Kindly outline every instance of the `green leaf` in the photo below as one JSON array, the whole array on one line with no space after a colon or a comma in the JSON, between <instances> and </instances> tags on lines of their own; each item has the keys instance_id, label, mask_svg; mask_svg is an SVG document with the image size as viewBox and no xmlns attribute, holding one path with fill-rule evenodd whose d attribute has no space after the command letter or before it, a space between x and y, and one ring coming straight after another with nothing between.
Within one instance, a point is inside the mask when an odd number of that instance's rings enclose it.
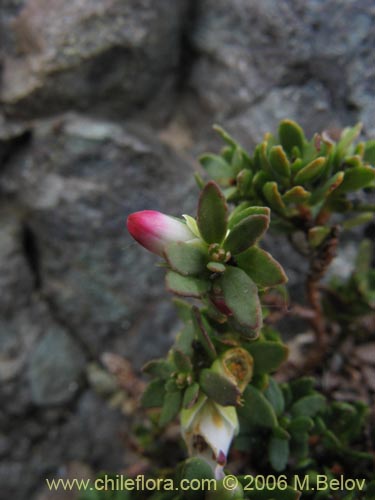
<instances>
[{"instance_id":1,"label":"green leaf","mask_svg":"<svg viewBox=\"0 0 375 500\"><path fill-rule=\"evenodd\" d=\"M248 343L244 346L253 357L254 359L254 374L263 373L268 373L276 371L283 362L287 359L288 353L288 347L280 342L259 340L251 343Z\"/></svg>"},{"instance_id":2,"label":"green leaf","mask_svg":"<svg viewBox=\"0 0 375 500\"><path fill-rule=\"evenodd\" d=\"M224 272L226 268L224 264L217 262L209 262L207 265L207 269L214 273L222 273Z\"/></svg>"},{"instance_id":3,"label":"green leaf","mask_svg":"<svg viewBox=\"0 0 375 500\"><path fill-rule=\"evenodd\" d=\"M205 183L204 179L202 177L199 172L195 172L194 175L194 179L198 188L202 190L205 184Z\"/></svg>"},{"instance_id":4,"label":"green leaf","mask_svg":"<svg viewBox=\"0 0 375 500\"><path fill-rule=\"evenodd\" d=\"M209 356L211 360L215 359L217 355L216 350L209 335L204 323L203 318L199 310L195 305L192 309L192 316L193 322L198 339Z\"/></svg>"},{"instance_id":5,"label":"green leaf","mask_svg":"<svg viewBox=\"0 0 375 500\"><path fill-rule=\"evenodd\" d=\"M186 224L190 230L197 238L201 238L201 236L198 228L197 221L192 217L190 215L184 214L183 216L184 220L185 218ZM202 190L203 188L204 184L201 188Z\"/></svg>"},{"instance_id":6,"label":"green leaf","mask_svg":"<svg viewBox=\"0 0 375 500\"><path fill-rule=\"evenodd\" d=\"M188 480L206 479L210 479L214 478L214 473L211 467L206 460L201 458L194 457L192 458L186 459L182 465L181 473L181 478L184 478Z\"/></svg>"},{"instance_id":7,"label":"green leaf","mask_svg":"<svg viewBox=\"0 0 375 500\"><path fill-rule=\"evenodd\" d=\"M271 404L260 390L251 385L249 385L245 390L243 394L243 406L240 406L237 411L240 417L246 421L247 425L255 427L275 428L278 424L275 412Z\"/></svg>"},{"instance_id":8,"label":"green leaf","mask_svg":"<svg viewBox=\"0 0 375 500\"><path fill-rule=\"evenodd\" d=\"M314 385L315 381L313 377L304 376L290 382L289 386L291 390L294 400L299 399L307 395L314 393Z\"/></svg>"},{"instance_id":9,"label":"green leaf","mask_svg":"<svg viewBox=\"0 0 375 500\"><path fill-rule=\"evenodd\" d=\"M214 488L208 489L204 497L204 500L243 500L245 499L244 495L244 491L242 486L239 482L234 489L228 489L225 478L216 481ZM202 496L199 500L202 500Z\"/></svg>"},{"instance_id":10,"label":"green leaf","mask_svg":"<svg viewBox=\"0 0 375 500\"><path fill-rule=\"evenodd\" d=\"M296 438L292 435L293 443L292 441L293 450L293 454L298 461L306 459L309 455L309 444L308 440L309 438L309 434L307 433L300 433Z\"/></svg>"},{"instance_id":11,"label":"green leaf","mask_svg":"<svg viewBox=\"0 0 375 500\"><path fill-rule=\"evenodd\" d=\"M343 130L340 140L337 144L336 151L335 155L338 161L341 161L345 155L349 147L360 134L362 128L362 124L358 123L353 127L348 127Z\"/></svg>"},{"instance_id":12,"label":"green leaf","mask_svg":"<svg viewBox=\"0 0 375 500\"><path fill-rule=\"evenodd\" d=\"M236 179L237 181L237 187L241 196L245 196L248 195L251 189L253 176L250 170L246 169L244 169L239 172Z\"/></svg>"},{"instance_id":13,"label":"green leaf","mask_svg":"<svg viewBox=\"0 0 375 500\"><path fill-rule=\"evenodd\" d=\"M291 173L291 169L289 160L282 147L283 146L275 146L271 148L269 155L270 162L273 169L282 179L289 179Z\"/></svg>"},{"instance_id":14,"label":"green leaf","mask_svg":"<svg viewBox=\"0 0 375 500\"><path fill-rule=\"evenodd\" d=\"M205 369L201 371L199 382L201 389L206 395L217 403L223 406L235 406L238 402L240 396L240 392L236 385L221 375L209 369Z\"/></svg>"},{"instance_id":15,"label":"green leaf","mask_svg":"<svg viewBox=\"0 0 375 500\"><path fill-rule=\"evenodd\" d=\"M200 388L198 383L194 382L193 384L186 388L183 398L183 407L187 409L192 407L198 399L199 393Z\"/></svg>"},{"instance_id":16,"label":"green leaf","mask_svg":"<svg viewBox=\"0 0 375 500\"><path fill-rule=\"evenodd\" d=\"M262 215L270 219L270 209L267 207L250 206L250 207L239 208L239 207L234 210L231 215L229 221L228 226L230 230L239 223L246 218L251 215Z\"/></svg>"},{"instance_id":17,"label":"green leaf","mask_svg":"<svg viewBox=\"0 0 375 500\"><path fill-rule=\"evenodd\" d=\"M269 384L267 388L264 393L267 399L269 400L273 407L277 416L280 416L284 412L285 406L285 402L283 394L280 388L278 383L271 377L269 381Z\"/></svg>"},{"instance_id":18,"label":"green leaf","mask_svg":"<svg viewBox=\"0 0 375 500\"><path fill-rule=\"evenodd\" d=\"M276 426L272 431L272 436L278 438L285 440L289 440L291 437L288 431L284 428L280 426Z\"/></svg>"},{"instance_id":19,"label":"green leaf","mask_svg":"<svg viewBox=\"0 0 375 500\"><path fill-rule=\"evenodd\" d=\"M316 226L314 227L309 229L308 234L308 240L310 245L314 248L316 248L320 246L331 232L331 228L330 228L326 226Z\"/></svg>"},{"instance_id":20,"label":"green leaf","mask_svg":"<svg viewBox=\"0 0 375 500\"><path fill-rule=\"evenodd\" d=\"M193 368L191 360L183 351L174 348L173 353L173 359L176 367L178 371L183 372L192 372Z\"/></svg>"},{"instance_id":21,"label":"green leaf","mask_svg":"<svg viewBox=\"0 0 375 500\"><path fill-rule=\"evenodd\" d=\"M263 187L267 182L271 180L271 176L262 171L259 171L254 175L253 180L253 186L256 193L260 196L263 194Z\"/></svg>"},{"instance_id":22,"label":"green leaf","mask_svg":"<svg viewBox=\"0 0 375 500\"><path fill-rule=\"evenodd\" d=\"M269 224L269 218L264 215L249 215L248 217L242 220L237 225L233 227L225 241L224 248L229 251L234 255L238 254L246 250L257 242L268 228Z\"/></svg>"},{"instance_id":23,"label":"green leaf","mask_svg":"<svg viewBox=\"0 0 375 500\"><path fill-rule=\"evenodd\" d=\"M283 202L288 205L289 204L294 203L299 204L303 203L307 201L311 195L311 193L307 191L301 186L294 186L294 187L287 191L285 193L282 197Z\"/></svg>"},{"instance_id":24,"label":"green leaf","mask_svg":"<svg viewBox=\"0 0 375 500\"><path fill-rule=\"evenodd\" d=\"M375 168L368 166L362 166L360 167L350 168L344 172L344 176L343 180L341 184L338 188L336 192L341 194L354 191L367 187L374 186L375 174Z\"/></svg>"},{"instance_id":25,"label":"green leaf","mask_svg":"<svg viewBox=\"0 0 375 500\"><path fill-rule=\"evenodd\" d=\"M142 371L149 375L163 379L167 379L171 375L173 371L173 366L167 360L163 359L156 359L150 361L143 366Z\"/></svg>"},{"instance_id":26,"label":"green leaf","mask_svg":"<svg viewBox=\"0 0 375 500\"><path fill-rule=\"evenodd\" d=\"M181 407L182 399L182 395L181 391L174 391L172 392L167 392L165 395L164 401L161 412L159 420L159 426L163 427L176 417Z\"/></svg>"},{"instance_id":27,"label":"green leaf","mask_svg":"<svg viewBox=\"0 0 375 500\"><path fill-rule=\"evenodd\" d=\"M365 143L365 145L364 158L363 156L364 161L369 163L373 166L375 166L375 140L370 140Z\"/></svg>"},{"instance_id":28,"label":"green leaf","mask_svg":"<svg viewBox=\"0 0 375 500\"><path fill-rule=\"evenodd\" d=\"M238 199L238 191L236 186L234 186L227 188L223 189L223 193L225 198L230 202L236 202Z\"/></svg>"},{"instance_id":29,"label":"green leaf","mask_svg":"<svg viewBox=\"0 0 375 500\"><path fill-rule=\"evenodd\" d=\"M318 157L310 163L298 171L294 179L294 184L303 184L307 182L310 182L318 178L324 172L326 163L326 157Z\"/></svg>"},{"instance_id":30,"label":"green leaf","mask_svg":"<svg viewBox=\"0 0 375 500\"><path fill-rule=\"evenodd\" d=\"M158 379L149 383L146 388L141 398L141 403L144 408L150 408L161 407L163 404L165 394L165 380Z\"/></svg>"},{"instance_id":31,"label":"green leaf","mask_svg":"<svg viewBox=\"0 0 375 500\"><path fill-rule=\"evenodd\" d=\"M238 175L241 171L245 170L250 173L251 173L249 169L251 168L252 163L247 153L239 146L237 146L234 151L231 161L231 165L236 175Z\"/></svg>"},{"instance_id":32,"label":"green leaf","mask_svg":"<svg viewBox=\"0 0 375 500\"><path fill-rule=\"evenodd\" d=\"M288 431L294 436L297 436L301 434L305 435L307 433L314 427L314 422L311 418L304 416L298 416L300 417L295 417L290 423L288 427Z\"/></svg>"},{"instance_id":33,"label":"green leaf","mask_svg":"<svg viewBox=\"0 0 375 500\"><path fill-rule=\"evenodd\" d=\"M190 321L191 317L191 304L188 302L182 299L178 298L173 298L172 301L177 310L178 317L184 322Z\"/></svg>"},{"instance_id":34,"label":"green leaf","mask_svg":"<svg viewBox=\"0 0 375 500\"><path fill-rule=\"evenodd\" d=\"M193 343L195 336L195 329L191 321L189 321L177 335L175 342L175 347L186 354L187 356L191 356L193 353L192 343ZM191 320L191 307L189 313L189 320Z\"/></svg>"},{"instance_id":35,"label":"green leaf","mask_svg":"<svg viewBox=\"0 0 375 500\"><path fill-rule=\"evenodd\" d=\"M200 157L200 162L205 169L207 173L210 177L221 185L225 186L229 186L231 181L235 177L234 170L221 156L212 154L206 154Z\"/></svg>"},{"instance_id":36,"label":"green leaf","mask_svg":"<svg viewBox=\"0 0 375 500\"><path fill-rule=\"evenodd\" d=\"M374 217L374 213L370 212L364 212L356 216L346 220L342 223L342 227L347 230L358 226L359 225L373 221Z\"/></svg>"},{"instance_id":37,"label":"green leaf","mask_svg":"<svg viewBox=\"0 0 375 500\"><path fill-rule=\"evenodd\" d=\"M234 317L239 324L247 327L253 330L259 329L262 324L262 316L257 287L245 272L238 268L228 266L220 281L223 291L225 303L232 312Z\"/></svg>"},{"instance_id":38,"label":"green leaf","mask_svg":"<svg viewBox=\"0 0 375 500\"><path fill-rule=\"evenodd\" d=\"M338 172L324 183L323 186L317 189L313 192L309 202L310 205L313 205L319 202L324 200L326 198L334 191L339 187L342 182L344 178L344 172Z\"/></svg>"},{"instance_id":39,"label":"green leaf","mask_svg":"<svg viewBox=\"0 0 375 500\"><path fill-rule=\"evenodd\" d=\"M291 120L286 119L280 123L278 133L281 144L286 152L291 155L294 147L298 147L299 151L303 152L304 146L306 140L302 128L298 124Z\"/></svg>"},{"instance_id":40,"label":"green leaf","mask_svg":"<svg viewBox=\"0 0 375 500\"><path fill-rule=\"evenodd\" d=\"M278 186L276 182L266 182L263 187L263 194L269 205L271 209L275 210L275 211L280 213L284 213L285 209L286 208L280 193L278 189Z\"/></svg>"},{"instance_id":41,"label":"green leaf","mask_svg":"<svg viewBox=\"0 0 375 500\"><path fill-rule=\"evenodd\" d=\"M269 444L269 450L268 448L269 459L272 466L277 472L284 470L287 464L289 456L289 444L288 440L275 437L271 437Z\"/></svg>"},{"instance_id":42,"label":"green leaf","mask_svg":"<svg viewBox=\"0 0 375 500\"><path fill-rule=\"evenodd\" d=\"M210 282L200 279L181 275L173 271L169 271L166 276L166 286L168 290L178 295L188 297L200 298L208 291L210 287Z\"/></svg>"},{"instance_id":43,"label":"green leaf","mask_svg":"<svg viewBox=\"0 0 375 500\"><path fill-rule=\"evenodd\" d=\"M358 167L362 166L362 157L359 155L352 155L354 156L346 157L345 160L345 165L351 167Z\"/></svg>"},{"instance_id":44,"label":"green leaf","mask_svg":"<svg viewBox=\"0 0 375 500\"><path fill-rule=\"evenodd\" d=\"M214 480L214 473L212 467L205 459L194 457L186 460L177 468L177 479L176 484L178 484L185 479L187 484L193 480L197 482L209 479L210 480ZM168 497L169 500L202 500L202 489L195 490L193 489L188 489L183 492L183 496L177 496Z\"/></svg>"},{"instance_id":45,"label":"green leaf","mask_svg":"<svg viewBox=\"0 0 375 500\"><path fill-rule=\"evenodd\" d=\"M240 147L240 146L232 136L228 133L220 126L216 124L213 127L213 128L222 138L228 145L233 147L235 148Z\"/></svg>"},{"instance_id":46,"label":"green leaf","mask_svg":"<svg viewBox=\"0 0 375 500\"><path fill-rule=\"evenodd\" d=\"M273 177L274 177L274 173L271 166L270 162L268 158L268 144L266 140L259 145L259 159L262 170L267 174Z\"/></svg>"},{"instance_id":47,"label":"green leaf","mask_svg":"<svg viewBox=\"0 0 375 500\"><path fill-rule=\"evenodd\" d=\"M291 170L292 176L296 174L304 165L304 162L302 158L296 158L291 165Z\"/></svg>"},{"instance_id":48,"label":"green leaf","mask_svg":"<svg viewBox=\"0 0 375 500\"><path fill-rule=\"evenodd\" d=\"M371 481L367 483L366 488L366 496L364 500L373 500L375 497L375 480L371 480Z\"/></svg>"},{"instance_id":49,"label":"green leaf","mask_svg":"<svg viewBox=\"0 0 375 500\"><path fill-rule=\"evenodd\" d=\"M211 181L206 185L202 191L199 199L197 220L199 229L202 237L207 243L221 243L226 234L227 228L228 210L225 198L219 187L215 182Z\"/></svg>"},{"instance_id":50,"label":"green leaf","mask_svg":"<svg viewBox=\"0 0 375 500\"><path fill-rule=\"evenodd\" d=\"M293 416L303 416L312 417L314 416L325 407L326 401L324 397L319 394L312 395L306 396L300 399L292 405L291 412Z\"/></svg>"},{"instance_id":51,"label":"green leaf","mask_svg":"<svg viewBox=\"0 0 375 500\"><path fill-rule=\"evenodd\" d=\"M183 275L197 275L203 272L205 269L208 259L207 253L202 246L194 243L176 242L170 242L165 249L165 256L168 263L173 270Z\"/></svg>"},{"instance_id":52,"label":"green leaf","mask_svg":"<svg viewBox=\"0 0 375 500\"><path fill-rule=\"evenodd\" d=\"M287 277L281 265L267 252L254 245L246 251L236 257L236 260L239 267L246 272L257 285L262 288L270 287L286 283L287 281Z\"/></svg>"}]
</instances>

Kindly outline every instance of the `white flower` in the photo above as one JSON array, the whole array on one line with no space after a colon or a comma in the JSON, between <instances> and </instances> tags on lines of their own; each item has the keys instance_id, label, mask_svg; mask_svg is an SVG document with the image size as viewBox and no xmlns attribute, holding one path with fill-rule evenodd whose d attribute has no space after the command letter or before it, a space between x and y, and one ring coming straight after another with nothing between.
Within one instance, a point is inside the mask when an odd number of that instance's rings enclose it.
<instances>
[{"instance_id":1,"label":"white flower","mask_svg":"<svg viewBox=\"0 0 375 500\"><path fill-rule=\"evenodd\" d=\"M207 460L212 467L215 473L216 479L220 479L224 476L223 469L232 440L239 430L238 419L235 407L231 406L222 406L209 399L202 393L192 408L181 410L181 421L182 435L186 443L190 456L199 456Z\"/></svg>"}]
</instances>

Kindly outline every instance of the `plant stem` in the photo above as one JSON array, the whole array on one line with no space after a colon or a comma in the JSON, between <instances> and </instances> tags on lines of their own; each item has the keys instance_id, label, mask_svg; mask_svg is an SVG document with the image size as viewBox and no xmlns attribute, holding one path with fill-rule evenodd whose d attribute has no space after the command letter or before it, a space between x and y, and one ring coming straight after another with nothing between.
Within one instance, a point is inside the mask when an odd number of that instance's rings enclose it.
<instances>
[{"instance_id":1,"label":"plant stem","mask_svg":"<svg viewBox=\"0 0 375 500\"><path fill-rule=\"evenodd\" d=\"M310 321L315 333L317 343L317 347L321 353L321 358L324 354L327 346L326 331L326 327L324 319L321 301L321 296L319 284L320 281L326 273L332 261L335 256L338 243L338 226L333 226L329 235L322 245L312 251L310 262L310 267L307 278L306 286L307 298L309 303L315 314Z\"/></svg>"},{"instance_id":2,"label":"plant stem","mask_svg":"<svg viewBox=\"0 0 375 500\"><path fill-rule=\"evenodd\" d=\"M319 289L319 280L314 279L313 275L309 274L306 285L307 297L314 314L310 321L315 334L317 344L317 348L324 351L326 347L325 322L324 321L322 308L321 301L321 295Z\"/></svg>"}]
</instances>

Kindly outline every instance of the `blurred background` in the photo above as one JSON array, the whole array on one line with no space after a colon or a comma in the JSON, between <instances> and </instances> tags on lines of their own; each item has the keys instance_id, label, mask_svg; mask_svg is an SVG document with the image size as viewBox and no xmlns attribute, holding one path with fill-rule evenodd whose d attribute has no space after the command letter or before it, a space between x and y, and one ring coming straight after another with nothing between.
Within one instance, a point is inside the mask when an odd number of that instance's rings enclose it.
<instances>
[{"instance_id":1,"label":"blurred background","mask_svg":"<svg viewBox=\"0 0 375 500\"><path fill-rule=\"evenodd\" d=\"M362 121L364 137L375 137L375 6L373 0L11 0L0 0L0 491L4 498L27 499L74 498L61 491L60 496L45 491L44 478L63 474L81 477L103 470L117 471L132 464L127 418L120 404L114 403L115 388L107 370L120 370L131 381L130 368L121 359L129 360L137 374L145 361L166 353L176 328L176 318L163 284L163 271L155 266L156 258L134 244L125 230L126 215L140 209L155 209L175 215L194 211L197 193L192 177L198 155L220 145L210 126L219 122L249 149L268 131L275 131L279 120L286 117L298 120L309 135L328 127L341 127ZM268 245L287 270L292 289L299 290L300 259L270 239ZM349 241L335 264L340 273L347 273L355 251Z\"/></svg>"}]
</instances>

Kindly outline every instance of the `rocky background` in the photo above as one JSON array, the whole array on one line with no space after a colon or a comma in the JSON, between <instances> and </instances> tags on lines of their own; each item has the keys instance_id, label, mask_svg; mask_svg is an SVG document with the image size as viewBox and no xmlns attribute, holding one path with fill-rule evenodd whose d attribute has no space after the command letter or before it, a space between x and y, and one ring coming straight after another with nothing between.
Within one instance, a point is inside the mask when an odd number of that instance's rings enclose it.
<instances>
[{"instance_id":1,"label":"rocky background","mask_svg":"<svg viewBox=\"0 0 375 500\"><path fill-rule=\"evenodd\" d=\"M144 361L165 353L176 329L176 318L163 287L163 272L155 266L156 259L132 243L124 228L125 217L132 211L151 208L178 215L194 208L196 193L192 179L197 155L219 144L210 127L217 121L250 147L285 116L299 120L309 134L328 126L343 126L363 121L365 137L375 137L375 7L372 0L69 0L0 0L0 490L5 499L49 499L43 479L63 474L81 477L103 469L117 471L132 461L124 443L128 425L123 413L106 399L113 383L101 370L104 351L129 359L137 371ZM277 256L287 268L292 286L298 286L298 261L291 259L289 250L277 245Z\"/></svg>"}]
</instances>

